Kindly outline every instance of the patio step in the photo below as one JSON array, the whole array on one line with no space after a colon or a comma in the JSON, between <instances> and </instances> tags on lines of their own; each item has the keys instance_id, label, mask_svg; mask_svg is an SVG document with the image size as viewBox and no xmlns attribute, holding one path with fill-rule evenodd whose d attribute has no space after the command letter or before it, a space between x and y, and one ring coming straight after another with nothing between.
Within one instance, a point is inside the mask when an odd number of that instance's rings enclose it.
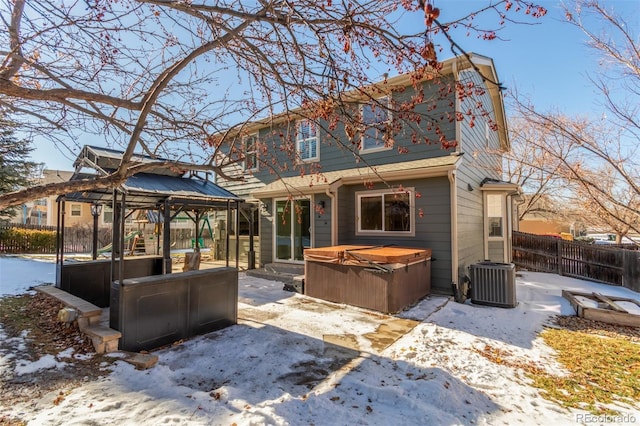
<instances>
[{"instance_id":1,"label":"patio step","mask_svg":"<svg viewBox=\"0 0 640 426\"><path fill-rule=\"evenodd\" d=\"M283 263L275 262L271 263L265 264L264 269L271 272L284 274L297 275L304 275L304 264Z\"/></svg>"},{"instance_id":2,"label":"patio step","mask_svg":"<svg viewBox=\"0 0 640 426\"><path fill-rule=\"evenodd\" d=\"M86 334L91 338L96 353L100 354L114 352L118 350L119 340L121 337L121 333L108 327L100 325L91 325L82 330Z\"/></svg>"},{"instance_id":3,"label":"patio step","mask_svg":"<svg viewBox=\"0 0 640 426\"><path fill-rule=\"evenodd\" d=\"M96 353L105 353L117 351L121 334L120 332L100 324L103 310L99 307L85 300L52 285L34 287L38 291L48 295L56 299L67 307L77 312L77 320L80 331L91 338Z\"/></svg>"},{"instance_id":4,"label":"patio step","mask_svg":"<svg viewBox=\"0 0 640 426\"><path fill-rule=\"evenodd\" d=\"M247 270L246 275L274 281L279 281L285 283L285 290L289 287L299 286L299 277L304 276L304 265L276 263L265 264L263 268Z\"/></svg>"}]
</instances>

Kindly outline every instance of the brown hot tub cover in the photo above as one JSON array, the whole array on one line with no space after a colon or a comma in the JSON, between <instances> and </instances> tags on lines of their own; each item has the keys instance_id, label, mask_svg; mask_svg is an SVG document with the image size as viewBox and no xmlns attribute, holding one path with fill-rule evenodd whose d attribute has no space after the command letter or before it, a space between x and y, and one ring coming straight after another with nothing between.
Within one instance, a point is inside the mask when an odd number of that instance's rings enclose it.
<instances>
[{"instance_id":1,"label":"brown hot tub cover","mask_svg":"<svg viewBox=\"0 0 640 426\"><path fill-rule=\"evenodd\" d=\"M400 311L430 293L430 269L431 249L385 246L341 245L337 246L305 249L304 253L305 261L305 294L311 296L335 302L348 304L389 313Z\"/></svg>"}]
</instances>

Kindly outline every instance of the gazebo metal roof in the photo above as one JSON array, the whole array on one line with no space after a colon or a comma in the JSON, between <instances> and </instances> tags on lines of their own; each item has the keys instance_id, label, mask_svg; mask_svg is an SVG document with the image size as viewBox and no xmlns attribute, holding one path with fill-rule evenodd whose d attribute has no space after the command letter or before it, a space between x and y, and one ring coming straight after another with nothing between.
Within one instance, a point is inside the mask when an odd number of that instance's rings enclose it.
<instances>
[{"instance_id":1,"label":"gazebo metal roof","mask_svg":"<svg viewBox=\"0 0 640 426\"><path fill-rule=\"evenodd\" d=\"M141 173L130 177L121 185L117 189L126 195L128 208L152 208L163 204L166 199L172 204L182 204L185 208L222 207L226 207L227 201L242 202L243 199L212 182L198 177L189 178L145 173ZM113 190L107 188L66 194L63 199L70 201L105 204L113 201ZM96 175L77 174L73 179L90 179Z\"/></svg>"},{"instance_id":2,"label":"gazebo metal roof","mask_svg":"<svg viewBox=\"0 0 640 426\"><path fill-rule=\"evenodd\" d=\"M125 182L115 188L105 188L66 194L62 197L67 201L104 204L113 202L113 189L117 190L126 196L128 208L152 208L160 206L166 201L174 205L178 204L185 208L201 209L205 208L226 207L227 202L243 202L244 200L213 182L198 174L187 176L183 173L166 169L158 169L151 172L140 173L127 178ZM77 172L70 180L89 179L95 178L99 175L78 172L82 167L89 167L95 169L98 174L113 172L121 160L123 153L115 150L90 146L85 146L74 163ZM140 162L161 161L168 161L164 159L153 159L147 156L135 155L135 160Z\"/></svg>"}]
</instances>

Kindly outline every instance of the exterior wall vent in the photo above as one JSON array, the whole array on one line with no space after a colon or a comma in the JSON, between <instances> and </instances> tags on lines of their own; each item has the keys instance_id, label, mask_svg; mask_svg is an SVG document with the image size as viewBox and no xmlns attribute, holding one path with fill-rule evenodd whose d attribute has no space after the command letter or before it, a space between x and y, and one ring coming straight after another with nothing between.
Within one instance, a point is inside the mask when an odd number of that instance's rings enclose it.
<instances>
[{"instance_id":1,"label":"exterior wall vent","mask_svg":"<svg viewBox=\"0 0 640 426\"><path fill-rule=\"evenodd\" d=\"M513 308L517 305L515 278L515 265L510 263L509 264L486 261L470 265L471 279L471 303L493 306Z\"/></svg>"}]
</instances>

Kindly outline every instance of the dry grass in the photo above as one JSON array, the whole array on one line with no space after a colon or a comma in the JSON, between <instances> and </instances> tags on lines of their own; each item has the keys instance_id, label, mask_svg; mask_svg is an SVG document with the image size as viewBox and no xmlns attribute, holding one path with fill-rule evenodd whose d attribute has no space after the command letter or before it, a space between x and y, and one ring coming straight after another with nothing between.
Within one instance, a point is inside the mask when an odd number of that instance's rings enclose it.
<instances>
[{"instance_id":1,"label":"dry grass","mask_svg":"<svg viewBox=\"0 0 640 426\"><path fill-rule=\"evenodd\" d=\"M547 345L556 351L558 361L568 373L562 377L551 374L533 362L516 358L509 352L488 345L477 352L495 363L523 370L534 386L540 389L542 396L567 408L585 409L595 415L614 415L619 413L611 406L620 403L636 407L640 406L640 346L639 342L640 330L632 327L621 327L575 317L558 317L555 323L567 328L553 328L544 330L541 335Z\"/></svg>"},{"instance_id":2,"label":"dry grass","mask_svg":"<svg viewBox=\"0 0 640 426\"><path fill-rule=\"evenodd\" d=\"M604 337L583 332L561 329L548 329L541 334L544 341L557 352L558 361L564 366L569 373L566 377L558 377L547 374L530 374L534 385L542 390L545 397L569 408L579 408L587 410L594 414L616 414L616 411L606 406L619 402L634 406L640 402L640 345L624 337Z\"/></svg>"}]
</instances>

